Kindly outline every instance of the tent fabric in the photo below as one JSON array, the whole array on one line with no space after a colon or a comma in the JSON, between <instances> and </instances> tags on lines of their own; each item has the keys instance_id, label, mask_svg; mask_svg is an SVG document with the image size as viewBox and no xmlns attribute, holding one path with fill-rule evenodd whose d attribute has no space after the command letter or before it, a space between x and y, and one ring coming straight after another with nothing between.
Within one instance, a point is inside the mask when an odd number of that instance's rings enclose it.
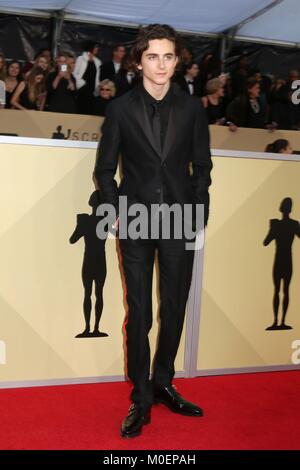
<instances>
[{"instance_id":1,"label":"tent fabric","mask_svg":"<svg viewBox=\"0 0 300 470\"><path fill-rule=\"evenodd\" d=\"M257 18L253 21L246 24L238 31L238 35L249 37L253 37L272 40L285 41L300 43L300 30L299 26L300 10L300 0L284 0L274 7Z\"/></svg>"},{"instance_id":2,"label":"tent fabric","mask_svg":"<svg viewBox=\"0 0 300 470\"><path fill-rule=\"evenodd\" d=\"M64 10L67 18L71 14L73 19L83 17L110 23L132 25L148 24L157 22L170 24L180 31L186 31L198 33L221 33L235 26L242 25L235 33L241 38L245 37L255 39L280 41L294 43L300 43L300 30L298 26L298 19L300 15L300 0L248 0L243 2L235 0L154 0L150 2L146 0L84 0L32 0L28 2L24 0L0 0L0 10L5 11L13 8L20 9L24 12L29 9L43 11Z\"/></svg>"}]
</instances>

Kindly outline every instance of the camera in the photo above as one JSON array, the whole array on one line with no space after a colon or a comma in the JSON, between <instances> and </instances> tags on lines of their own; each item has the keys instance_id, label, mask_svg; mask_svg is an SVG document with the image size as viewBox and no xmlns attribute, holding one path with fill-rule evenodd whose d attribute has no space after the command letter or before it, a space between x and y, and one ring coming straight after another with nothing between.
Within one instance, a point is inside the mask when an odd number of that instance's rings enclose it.
<instances>
[{"instance_id":1,"label":"camera","mask_svg":"<svg viewBox=\"0 0 300 470\"><path fill-rule=\"evenodd\" d=\"M63 72L67 72L67 66L68 65L65 64L61 65L60 69L62 73Z\"/></svg>"}]
</instances>

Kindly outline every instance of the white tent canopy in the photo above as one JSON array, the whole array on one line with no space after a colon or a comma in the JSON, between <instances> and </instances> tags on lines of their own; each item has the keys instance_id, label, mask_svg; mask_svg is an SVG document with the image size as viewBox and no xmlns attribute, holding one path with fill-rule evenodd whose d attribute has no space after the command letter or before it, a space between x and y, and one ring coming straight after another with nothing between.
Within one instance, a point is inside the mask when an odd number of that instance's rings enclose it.
<instances>
[{"instance_id":1,"label":"white tent canopy","mask_svg":"<svg viewBox=\"0 0 300 470\"><path fill-rule=\"evenodd\" d=\"M25 0L0 0L0 11L12 11L26 13L50 13L54 11L63 11L66 19L80 20L119 25L135 26L158 22L169 24L181 31L203 34L218 34L232 30L238 39L257 40L264 42L276 42L296 45L300 45L300 29L298 23L300 16L300 0L181 0L129 0L33 0L29 2Z\"/></svg>"}]
</instances>

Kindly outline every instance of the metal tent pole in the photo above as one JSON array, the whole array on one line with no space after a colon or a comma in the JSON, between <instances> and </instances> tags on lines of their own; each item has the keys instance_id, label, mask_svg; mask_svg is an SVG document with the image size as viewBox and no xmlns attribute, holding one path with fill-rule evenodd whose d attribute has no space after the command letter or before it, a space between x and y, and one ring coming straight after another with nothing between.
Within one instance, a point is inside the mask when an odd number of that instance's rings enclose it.
<instances>
[{"instance_id":1,"label":"metal tent pole","mask_svg":"<svg viewBox=\"0 0 300 470\"><path fill-rule=\"evenodd\" d=\"M55 58L60 47L61 41L61 34L64 20L64 16L65 14L64 10L60 10L53 13L53 19L54 23L52 39L52 44L51 51L52 49L53 58Z\"/></svg>"}]
</instances>

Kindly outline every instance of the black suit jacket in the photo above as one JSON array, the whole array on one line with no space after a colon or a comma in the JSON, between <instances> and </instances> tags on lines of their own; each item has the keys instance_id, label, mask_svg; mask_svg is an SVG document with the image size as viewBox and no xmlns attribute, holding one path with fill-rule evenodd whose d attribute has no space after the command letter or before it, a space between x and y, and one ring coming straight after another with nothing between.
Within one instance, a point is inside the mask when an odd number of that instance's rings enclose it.
<instances>
[{"instance_id":1,"label":"black suit jacket","mask_svg":"<svg viewBox=\"0 0 300 470\"><path fill-rule=\"evenodd\" d=\"M175 79L176 83L180 86L180 88L189 94L190 94L189 88L187 82L182 74L179 74ZM194 90L194 96L196 96L200 97L202 94L201 85L199 79L200 78L195 78L193 82Z\"/></svg>"},{"instance_id":2,"label":"black suit jacket","mask_svg":"<svg viewBox=\"0 0 300 470\"><path fill-rule=\"evenodd\" d=\"M164 202L170 204L201 203L205 204L205 222L207 222L209 201L208 188L211 182L210 173L212 166L209 144L209 134L206 113L199 99L188 95L175 84L172 84L173 90L169 120L162 152L157 148L143 99L140 85L124 95L114 100L107 108L106 118L102 127L102 136L98 148L95 170L95 175L104 201L113 204L118 212L118 195L127 195L129 202L137 202L147 204ZM122 169L123 175L119 188L114 178L118 163L118 156L120 152L122 157ZM190 174L190 161L192 165L192 174Z\"/></svg>"},{"instance_id":3,"label":"black suit jacket","mask_svg":"<svg viewBox=\"0 0 300 470\"><path fill-rule=\"evenodd\" d=\"M107 62L102 65L101 64L100 73L100 79L101 81L105 79L113 80L116 74L114 65L113 61L108 61L110 62Z\"/></svg>"},{"instance_id":4,"label":"black suit jacket","mask_svg":"<svg viewBox=\"0 0 300 470\"><path fill-rule=\"evenodd\" d=\"M118 73L115 76L113 80L115 84L116 88L116 97L118 97L122 95L130 90L139 83L140 79L135 75L132 80L131 83L128 82L127 77L127 71L123 69L120 69Z\"/></svg>"}]
</instances>

